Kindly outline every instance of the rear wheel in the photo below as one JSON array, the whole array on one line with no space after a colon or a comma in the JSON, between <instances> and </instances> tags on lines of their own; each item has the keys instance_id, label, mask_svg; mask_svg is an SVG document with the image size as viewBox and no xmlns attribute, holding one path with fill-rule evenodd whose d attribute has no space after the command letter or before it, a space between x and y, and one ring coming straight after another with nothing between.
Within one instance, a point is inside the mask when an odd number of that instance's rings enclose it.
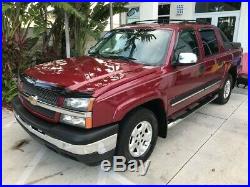
<instances>
[{"instance_id":1,"label":"rear wheel","mask_svg":"<svg viewBox=\"0 0 250 187\"><path fill-rule=\"evenodd\" d=\"M231 93L233 85L232 84L232 78L231 74L228 74L228 75L225 81L224 80L224 84L222 88L220 89L218 98L214 101L217 103L220 104L226 104L229 100Z\"/></svg>"},{"instance_id":2,"label":"rear wheel","mask_svg":"<svg viewBox=\"0 0 250 187\"><path fill-rule=\"evenodd\" d=\"M143 108L139 108L128 116L126 118L122 124L120 130L118 138L117 151L117 155L123 156L125 157L127 161L132 160L141 160L145 161L151 154L153 150L157 140L158 134L158 125L157 120L153 112L147 109Z\"/></svg>"}]
</instances>

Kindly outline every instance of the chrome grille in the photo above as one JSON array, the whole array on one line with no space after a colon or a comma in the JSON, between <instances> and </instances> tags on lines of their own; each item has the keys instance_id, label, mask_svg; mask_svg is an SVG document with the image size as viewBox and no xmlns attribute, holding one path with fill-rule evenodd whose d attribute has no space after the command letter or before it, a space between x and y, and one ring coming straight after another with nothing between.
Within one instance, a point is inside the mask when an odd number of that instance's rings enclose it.
<instances>
[{"instance_id":1,"label":"chrome grille","mask_svg":"<svg viewBox=\"0 0 250 187\"><path fill-rule=\"evenodd\" d=\"M28 107L31 111L32 112L36 112L40 114L45 117L50 118L52 120L54 119L56 112L40 107L39 106L35 106L31 104L27 101L25 100L24 102L26 107Z\"/></svg>"},{"instance_id":2,"label":"chrome grille","mask_svg":"<svg viewBox=\"0 0 250 187\"><path fill-rule=\"evenodd\" d=\"M59 97L59 93L57 93L51 90L47 89L46 88L46 87L37 86L29 82L24 78L23 78L21 79L20 80L20 86L19 88L21 93L26 95L29 96L37 96L38 99L43 102L47 104L57 106L57 101ZM48 120L49 121L53 122L57 122L58 121L57 116L57 112L38 106L36 106L31 103L27 100L21 95L22 99L23 97L23 102L22 102L25 108L27 108L30 112L36 116L41 116Z\"/></svg>"},{"instance_id":3,"label":"chrome grille","mask_svg":"<svg viewBox=\"0 0 250 187\"><path fill-rule=\"evenodd\" d=\"M38 87L24 81L22 81L23 85L22 88L22 92L23 92L28 95L37 96L39 100L40 100L46 103L51 104L56 106L57 104L57 100L59 96L60 95L50 90L44 88Z\"/></svg>"}]
</instances>

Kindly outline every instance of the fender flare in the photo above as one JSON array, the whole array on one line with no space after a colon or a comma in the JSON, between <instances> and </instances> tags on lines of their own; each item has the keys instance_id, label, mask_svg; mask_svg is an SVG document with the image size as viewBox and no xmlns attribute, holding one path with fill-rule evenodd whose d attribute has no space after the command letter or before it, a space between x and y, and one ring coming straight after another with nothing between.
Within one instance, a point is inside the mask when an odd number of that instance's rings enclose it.
<instances>
[{"instance_id":1,"label":"fender flare","mask_svg":"<svg viewBox=\"0 0 250 187\"><path fill-rule=\"evenodd\" d=\"M159 93L155 92L151 91L153 92L145 93L147 94L142 94L138 97L133 97L128 100L117 107L114 113L113 118L114 121L121 121L129 112L138 107L150 101L157 99L161 99L161 95Z\"/></svg>"}]
</instances>

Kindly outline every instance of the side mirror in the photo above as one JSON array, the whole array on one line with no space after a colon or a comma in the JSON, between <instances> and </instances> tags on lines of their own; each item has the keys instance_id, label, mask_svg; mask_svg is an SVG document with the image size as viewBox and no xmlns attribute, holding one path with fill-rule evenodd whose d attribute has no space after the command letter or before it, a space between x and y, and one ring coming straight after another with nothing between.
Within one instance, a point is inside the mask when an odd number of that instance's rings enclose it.
<instances>
[{"instance_id":1,"label":"side mirror","mask_svg":"<svg viewBox=\"0 0 250 187\"><path fill-rule=\"evenodd\" d=\"M180 53L178 57L178 64L182 65L186 65L195 64L197 62L197 58L198 59L196 54L192 53Z\"/></svg>"}]
</instances>

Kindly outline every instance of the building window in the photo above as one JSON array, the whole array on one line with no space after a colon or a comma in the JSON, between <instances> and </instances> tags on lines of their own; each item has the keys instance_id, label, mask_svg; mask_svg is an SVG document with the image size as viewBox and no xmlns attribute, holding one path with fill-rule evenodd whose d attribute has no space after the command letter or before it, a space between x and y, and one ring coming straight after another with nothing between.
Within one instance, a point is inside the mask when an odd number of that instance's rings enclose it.
<instances>
[{"instance_id":1,"label":"building window","mask_svg":"<svg viewBox=\"0 0 250 187\"><path fill-rule=\"evenodd\" d=\"M234 31L235 30L234 27L235 29L236 17L234 16L230 16L232 17L220 17L218 18L218 22L217 26L223 31L230 41L233 41Z\"/></svg>"},{"instance_id":2,"label":"building window","mask_svg":"<svg viewBox=\"0 0 250 187\"><path fill-rule=\"evenodd\" d=\"M199 13L214 12L229 11L233 11L240 10L241 6L241 3L236 2L234 3L227 2L213 3L207 3L201 2L203 3L196 3L195 9L195 13Z\"/></svg>"},{"instance_id":3,"label":"building window","mask_svg":"<svg viewBox=\"0 0 250 187\"><path fill-rule=\"evenodd\" d=\"M128 9L127 16L127 23L131 23L137 21L141 20L140 19L140 8L138 7L132 7Z\"/></svg>"},{"instance_id":4,"label":"building window","mask_svg":"<svg viewBox=\"0 0 250 187\"><path fill-rule=\"evenodd\" d=\"M170 15L170 4L159 4L158 7L158 19L159 23L169 23Z\"/></svg>"},{"instance_id":5,"label":"building window","mask_svg":"<svg viewBox=\"0 0 250 187\"><path fill-rule=\"evenodd\" d=\"M212 22L212 18L197 18L196 21L200 23L209 24L213 23Z\"/></svg>"}]
</instances>

